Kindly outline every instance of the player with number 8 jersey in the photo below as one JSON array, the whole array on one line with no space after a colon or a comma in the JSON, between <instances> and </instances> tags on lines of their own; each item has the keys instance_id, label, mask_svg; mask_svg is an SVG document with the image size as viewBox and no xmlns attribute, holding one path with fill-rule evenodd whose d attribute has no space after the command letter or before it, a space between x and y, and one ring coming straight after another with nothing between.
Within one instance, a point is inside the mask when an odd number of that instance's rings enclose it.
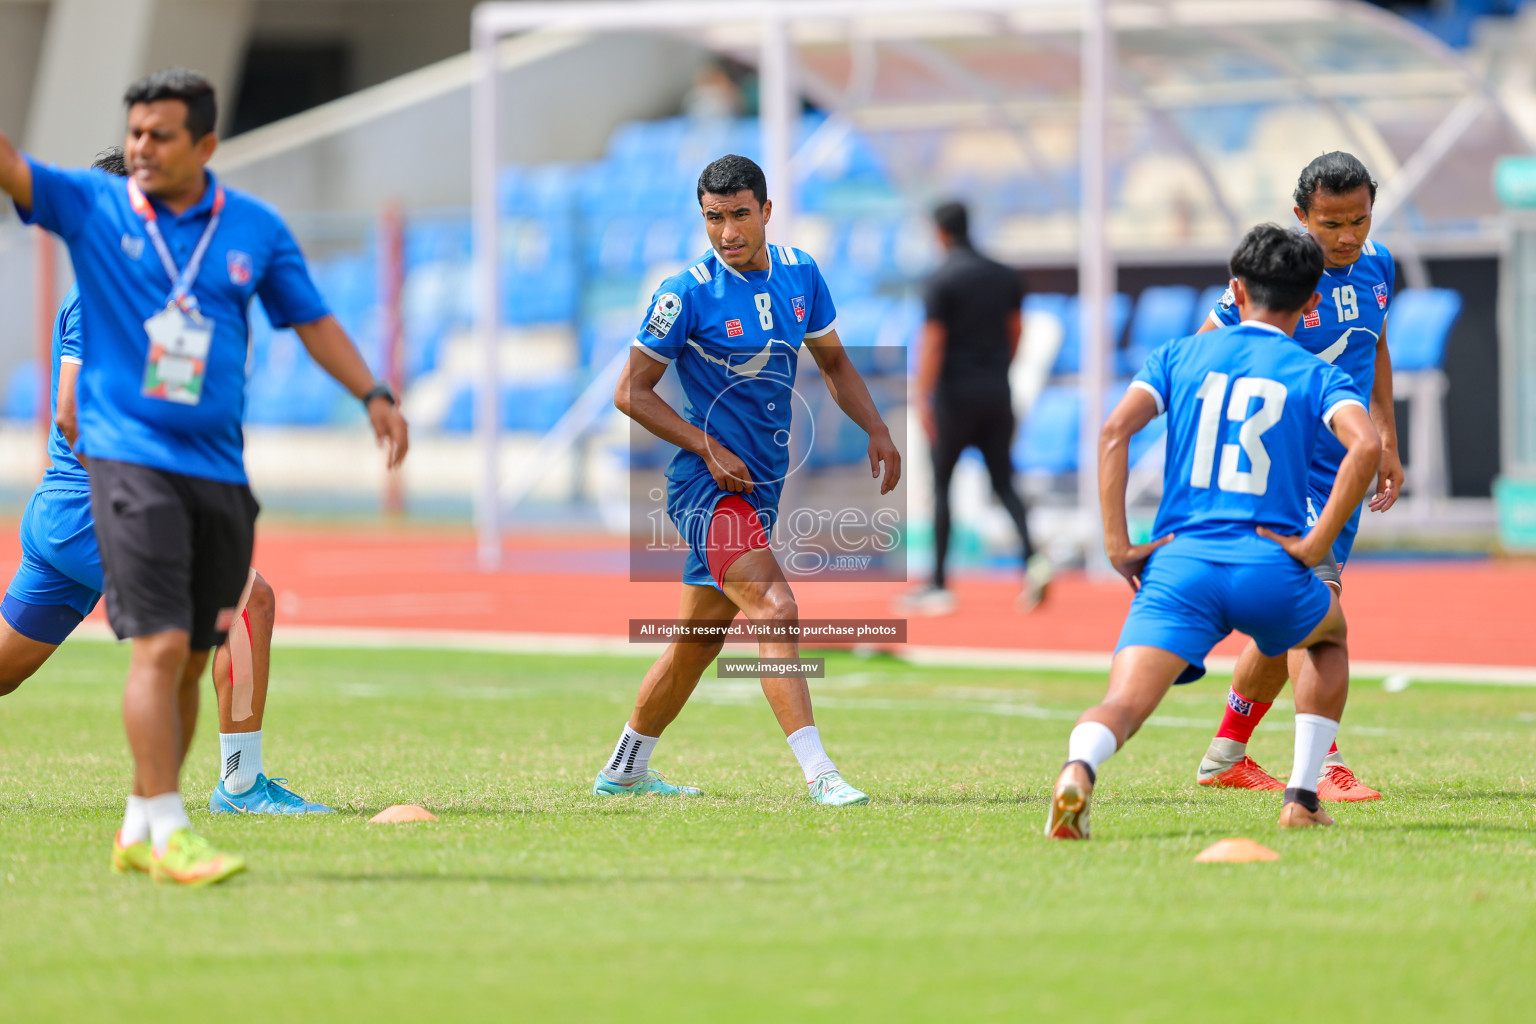
<instances>
[{"instance_id":1,"label":"player with number 8 jersey","mask_svg":"<svg viewBox=\"0 0 1536 1024\"><path fill-rule=\"evenodd\" d=\"M763 170L752 160L732 153L706 166L695 192L712 249L685 271L664 281L652 301L615 392L615 405L640 426L680 448L667 469L667 510L688 548L679 618L688 626L652 666L613 753L594 781L593 793L605 797L644 793L673 796L700 792L666 782L648 763L663 730L678 716L703 673L722 650L724 629L740 614L759 627L759 654L776 665L763 667L762 688L804 775L810 799L825 806L867 804L869 796L846 782L824 749L798 658L798 604L770 543L784 480L792 471L788 443L796 405L805 401L795 391L798 358L808 351L834 401L869 437L867 457L881 494L891 493L900 479L900 455L867 387L837 335L835 309L820 270L804 251L766 241L772 207ZM655 391L668 369L677 375L686 404L677 410Z\"/></svg>"}]
</instances>

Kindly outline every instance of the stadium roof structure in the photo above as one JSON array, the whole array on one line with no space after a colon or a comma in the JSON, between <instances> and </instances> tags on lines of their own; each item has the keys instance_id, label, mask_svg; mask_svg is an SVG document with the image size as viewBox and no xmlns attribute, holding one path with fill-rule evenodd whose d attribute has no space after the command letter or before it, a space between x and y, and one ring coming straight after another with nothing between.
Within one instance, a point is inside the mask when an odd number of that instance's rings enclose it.
<instances>
[{"instance_id":1,"label":"stadium roof structure","mask_svg":"<svg viewBox=\"0 0 1536 1024\"><path fill-rule=\"evenodd\" d=\"M770 182L804 177L842 133L857 131L880 154L887 172L907 193L925 200L933 182L968 182L973 199L1004 189L1031 197L1027 208L989 225L992 248L1011 257L1076 254L1084 312L1084 466L1091 466L1108 360L1102 316L1113 254L1159 253L1182 262L1219 256L1255 221L1288 219L1296 174L1312 157L1335 148L1356 152L1381 180L1374 232L1395 247L1409 284L1424 283L1424 249L1497 251L1503 237L1490 172L1496 157L1533 149L1478 76L1448 47L1395 15L1358 0L737 0L725 6L703 0L492 2L476 8L475 193L486 411L494 410L495 344L496 42L511 34L651 31L679 36L759 66L763 145ZM496 476L496 417L487 414L482 434L485 476L479 503L483 557L495 562L501 491ZM802 94L830 111L826 124L792 152L791 123ZM775 222L780 238L794 237L788 190L776 191ZM1082 473L1079 504L1097 520L1094 474Z\"/></svg>"}]
</instances>

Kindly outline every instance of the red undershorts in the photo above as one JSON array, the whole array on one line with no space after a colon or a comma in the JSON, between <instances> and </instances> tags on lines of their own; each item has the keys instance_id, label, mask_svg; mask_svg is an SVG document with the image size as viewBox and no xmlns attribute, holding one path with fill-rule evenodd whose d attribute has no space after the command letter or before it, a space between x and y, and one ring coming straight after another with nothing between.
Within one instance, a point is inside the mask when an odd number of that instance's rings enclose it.
<instances>
[{"instance_id":1,"label":"red undershorts","mask_svg":"<svg viewBox=\"0 0 1536 1024\"><path fill-rule=\"evenodd\" d=\"M712 515L705 550L709 571L716 584L723 588L726 570L740 557L749 551L769 548L768 538L760 516L747 500L737 495L729 495L718 502Z\"/></svg>"}]
</instances>

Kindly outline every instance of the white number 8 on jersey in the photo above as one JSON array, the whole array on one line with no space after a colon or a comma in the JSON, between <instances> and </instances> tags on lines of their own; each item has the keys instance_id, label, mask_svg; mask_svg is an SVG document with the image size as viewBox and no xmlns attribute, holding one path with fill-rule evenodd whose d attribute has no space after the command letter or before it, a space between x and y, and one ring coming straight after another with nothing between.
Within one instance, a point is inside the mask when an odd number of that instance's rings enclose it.
<instances>
[{"instance_id":1,"label":"white number 8 on jersey","mask_svg":"<svg viewBox=\"0 0 1536 1024\"><path fill-rule=\"evenodd\" d=\"M767 293L756 293L754 299L761 327L765 330L771 330L773 326L773 320L771 308L771 296Z\"/></svg>"}]
</instances>

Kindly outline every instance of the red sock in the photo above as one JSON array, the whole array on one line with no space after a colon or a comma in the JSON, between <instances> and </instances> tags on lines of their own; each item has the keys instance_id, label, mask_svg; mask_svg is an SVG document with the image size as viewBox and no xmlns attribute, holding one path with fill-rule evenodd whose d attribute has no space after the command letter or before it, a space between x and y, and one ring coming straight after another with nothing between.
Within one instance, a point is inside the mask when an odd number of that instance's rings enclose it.
<instances>
[{"instance_id":1,"label":"red sock","mask_svg":"<svg viewBox=\"0 0 1536 1024\"><path fill-rule=\"evenodd\" d=\"M1336 741L1332 743L1327 755L1338 755L1338 749Z\"/></svg>"},{"instance_id":2,"label":"red sock","mask_svg":"<svg viewBox=\"0 0 1536 1024\"><path fill-rule=\"evenodd\" d=\"M1249 741L1254 730L1272 706L1272 703L1258 703L1244 698L1234 689L1229 689L1228 704L1216 737L1231 739L1245 744Z\"/></svg>"}]
</instances>

